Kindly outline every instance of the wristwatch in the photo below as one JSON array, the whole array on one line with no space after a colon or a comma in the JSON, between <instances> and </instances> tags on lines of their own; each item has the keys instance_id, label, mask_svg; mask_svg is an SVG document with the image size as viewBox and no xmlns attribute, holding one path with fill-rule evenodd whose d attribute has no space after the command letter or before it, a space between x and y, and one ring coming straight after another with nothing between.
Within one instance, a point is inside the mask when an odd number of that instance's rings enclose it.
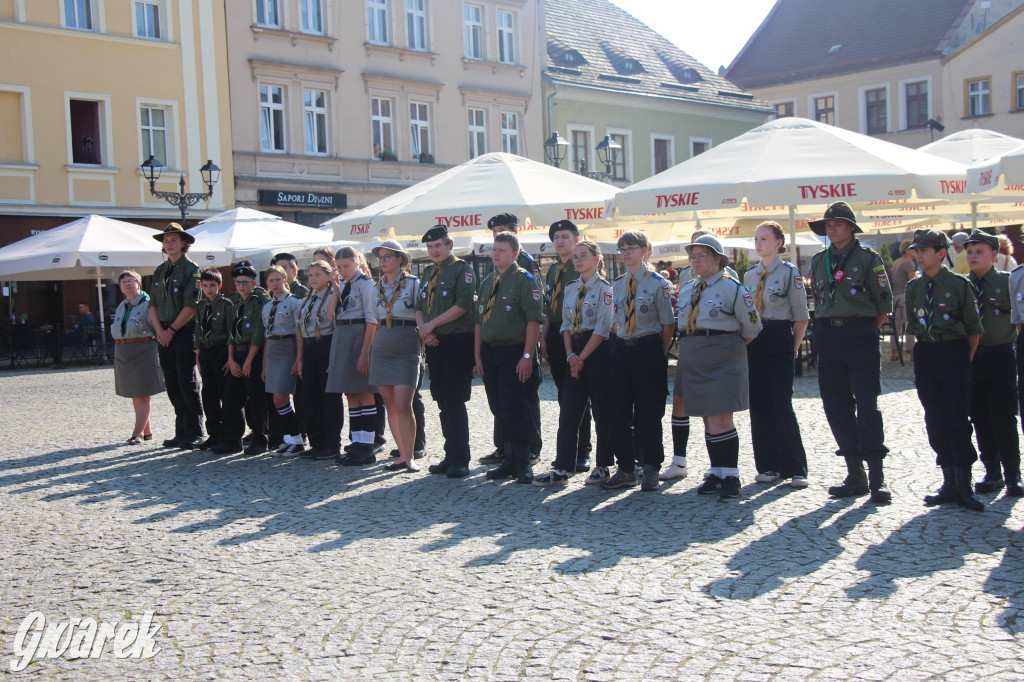
<instances>
[{"instance_id":1,"label":"wristwatch","mask_svg":"<svg viewBox=\"0 0 1024 682\"><path fill-rule=\"evenodd\" d=\"M531 359L531 354L527 352L523 354L523 358L526 359Z\"/></svg>"}]
</instances>

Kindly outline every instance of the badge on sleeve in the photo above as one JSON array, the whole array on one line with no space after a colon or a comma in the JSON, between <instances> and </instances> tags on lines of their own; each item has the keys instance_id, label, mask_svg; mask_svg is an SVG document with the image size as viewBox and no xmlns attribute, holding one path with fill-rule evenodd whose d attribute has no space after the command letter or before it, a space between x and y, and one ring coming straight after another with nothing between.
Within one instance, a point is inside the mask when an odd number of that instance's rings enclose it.
<instances>
[{"instance_id":1,"label":"badge on sleeve","mask_svg":"<svg viewBox=\"0 0 1024 682\"><path fill-rule=\"evenodd\" d=\"M754 308L754 304L751 295L748 293L743 293L743 297L746 307L750 308Z\"/></svg>"},{"instance_id":2,"label":"badge on sleeve","mask_svg":"<svg viewBox=\"0 0 1024 682\"><path fill-rule=\"evenodd\" d=\"M539 289L532 289L531 292L532 296L535 301L540 301L541 299L541 293Z\"/></svg>"},{"instance_id":3,"label":"badge on sleeve","mask_svg":"<svg viewBox=\"0 0 1024 682\"><path fill-rule=\"evenodd\" d=\"M794 281L793 279L794 286L798 289L803 289L804 285L803 278L797 271L794 275Z\"/></svg>"},{"instance_id":4,"label":"badge on sleeve","mask_svg":"<svg viewBox=\"0 0 1024 682\"><path fill-rule=\"evenodd\" d=\"M670 288L668 284L666 284L662 289L663 295L666 300L670 300L671 298Z\"/></svg>"},{"instance_id":5,"label":"badge on sleeve","mask_svg":"<svg viewBox=\"0 0 1024 682\"><path fill-rule=\"evenodd\" d=\"M757 324L758 322L758 317L756 312L755 311L751 311L750 313L749 311L749 319L751 324Z\"/></svg>"},{"instance_id":6,"label":"badge on sleeve","mask_svg":"<svg viewBox=\"0 0 1024 682\"><path fill-rule=\"evenodd\" d=\"M883 272L877 274L877 280L879 287L884 288L888 288L887 275Z\"/></svg>"},{"instance_id":7,"label":"badge on sleeve","mask_svg":"<svg viewBox=\"0 0 1024 682\"><path fill-rule=\"evenodd\" d=\"M604 304L609 306L612 302L612 293L610 292L605 292L604 295Z\"/></svg>"},{"instance_id":8,"label":"badge on sleeve","mask_svg":"<svg viewBox=\"0 0 1024 682\"><path fill-rule=\"evenodd\" d=\"M472 284L473 282L473 277L472 273L468 272L467 271L464 275L464 280L466 284Z\"/></svg>"}]
</instances>

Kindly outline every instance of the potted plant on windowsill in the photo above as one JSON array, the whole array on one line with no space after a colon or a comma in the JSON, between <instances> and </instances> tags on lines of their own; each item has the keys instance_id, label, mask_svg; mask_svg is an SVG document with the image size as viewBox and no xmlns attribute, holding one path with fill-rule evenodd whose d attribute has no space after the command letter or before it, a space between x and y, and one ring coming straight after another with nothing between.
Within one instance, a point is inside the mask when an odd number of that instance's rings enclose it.
<instances>
[{"instance_id":1,"label":"potted plant on windowsill","mask_svg":"<svg viewBox=\"0 0 1024 682\"><path fill-rule=\"evenodd\" d=\"M397 161L397 155L392 150L388 149L384 149L381 153L380 158L383 161Z\"/></svg>"},{"instance_id":2,"label":"potted plant on windowsill","mask_svg":"<svg viewBox=\"0 0 1024 682\"><path fill-rule=\"evenodd\" d=\"M435 163L434 157L431 153L424 152L419 155L419 162L426 164L431 164Z\"/></svg>"}]
</instances>

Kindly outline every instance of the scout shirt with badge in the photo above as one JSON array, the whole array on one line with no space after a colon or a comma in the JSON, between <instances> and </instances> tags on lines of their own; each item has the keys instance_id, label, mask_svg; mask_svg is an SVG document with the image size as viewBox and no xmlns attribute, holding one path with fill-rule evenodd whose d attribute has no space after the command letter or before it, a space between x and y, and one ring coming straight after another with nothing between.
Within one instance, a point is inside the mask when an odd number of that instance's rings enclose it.
<instances>
[{"instance_id":1,"label":"scout shirt with badge","mask_svg":"<svg viewBox=\"0 0 1024 682\"><path fill-rule=\"evenodd\" d=\"M972 273L968 276L975 290L984 329L980 342L980 346L993 346L1015 343L1017 333L1011 319L1012 309L1010 287L1010 273L998 271L994 267L980 278Z\"/></svg>"},{"instance_id":2,"label":"scout shirt with badge","mask_svg":"<svg viewBox=\"0 0 1024 682\"><path fill-rule=\"evenodd\" d=\"M891 314L893 308L891 290L882 260L878 253L860 243L855 237L846 248L838 252L833 245L814 256L811 263L811 275L815 285L816 297L815 318L841 318L874 317Z\"/></svg>"},{"instance_id":3,"label":"scout shirt with badge","mask_svg":"<svg viewBox=\"0 0 1024 682\"><path fill-rule=\"evenodd\" d=\"M114 313L110 330L111 336L115 339L150 338L156 336L149 314L149 308L151 304L151 297L145 292L140 292L131 302L125 299L120 302Z\"/></svg>"},{"instance_id":4,"label":"scout shirt with badge","mask_svg":"<svg viewBox=\"0 0 1024 682\"><path fill-rule=\"evenodd\" d=\"M563 310L565 303L565 293L568 285L580 277L570 256L564 263L557 262L549 267L545 280L545 297L546 305L545 309L549 322L557 328L563 323Z\"/></svg>"},{"instance_id":5,"label":"scout shirt with badge","mask_svg":"<svg viewBox=\"0 0 1024 682\"><path fill-rule=\"evenodd\" d=\"M304 285L297 279L289 283L289 292L294 296L300 300L306 297L309 293L310 289Z\"/></svg>"},{"instance_id":6,"label":"scout shirt with badge","mask_svg":"<svg viewBox=\"0 0 1024 682\"><path fill-rule=\"evenodd\" d=\"M474 276L470 265L465 261L450 254L440 265L433 263L424 270L421 276L418 296L415 309L422 313L424 322L429 322L456 305L466 310L467 314L434 330L435 334L441 336L458 333L469 333L473 331L474 321L472 313L476 294Z\"/></svg>"},{"instance_id":7,"label":"scout shirt with badge","mask_svg":"<svg viewBox=\"0 0 1024 682\"><path fill-rule=\"evenodd\" d=\"M154 271L150 305L157 311L157 319L162 322L172 323L185 307L196 309L202 296L199 281L201 271L198 265L184 254L174 263L167 259Z\"/></svg>"},{"instance_id":8,"label":"scout shirt with badge","mask_svg":"<svg viewBox=\"0 0 1024 682\"><path fill-rule=\"evenodd\" d=\"M516 259L517 266L522 268L534 276L539 283L542 279L539 265L535 259L523 249L521 249Z\"/></svg>"},{"instance_id":9,"label":"scout shirt with badge","mask_svg":"<svg viewBox=\"0 0 1024 682\"><path fill-rule=\"evenodd\" d=\"M806 292L802 275L795 265L777 257L766 269L760 261L744 274L744 284L757 305L757 287L763 272L767 271L764 282L764 290L762 298L763 306L760 313L762 320L779 320L802 321L809 319L809 315Z\"/></svg>"},{"instance_id":10,"label":"scout shirt with badge","mask_svg":"<svg viewBox=\"0 0 1024 682\"><path fill-rule=\"evenodd\" d=\"M1024 324L1024 264L1021 264L1009 274L1009 287L1012 306L1011 319L1011 323L1015 325L1020 325Z\"/></svg>"},{"instance_id":11,"label":"scout shirt with badge","mask_svg":"<svg viewBox=\"0 0 1024 682\"><path fill-rule=\"evenodd\" d=\"M377 289L374 280L361 271L348 281L342 280L335 313L335 321L361 319L368 323L377 324Z\"/></svg>"},{"instance_id":12,"label":"scout shirt with badge","mask_svg":"<svg viewBox=\"0 0 1024 682\"><path fill-rule=\"evenodd\" d=\"M754 339L762 329L762 324L751 295L743 285L724 271L720 270L706 280L706 285L701 292L697 301L693 301L694 290L703 281L700 277L689 282L681 288L679 295L678 329L685 334L691 315L697 315L694 330L715 330L729 332L739 332L744 339Z\"/></svg>"},{"instance_id":13,"label":"scout shirt with badge","mask_svg":"<svg viewBox=\"0 0 1024 682\"><path fill-rule=\"evenodd\" d=\"M564 292L564 302L562 311L560 332L569 332L573 334L590 331L597 336L608 338L610 334L614 316L613 307L613 286L596 272L586 283L579 277L568 285ZM577 312L581 291L585 286L586 290L583 294L582 307L577 319Z\"/></svg>"},{"instance_id":14,"label":"scout shirt with badge","mask_svg":"<svg viewBox=\"0 0 1024 682\"><path fill-rule=\"evenodd\" d=\"M333 284L329 283L322 291L316 292L311 290L308 296L302 299L299 311L299 318L298 332L301 337L307 339L319 339L323 337L329 337L333 334L334 323L328 316L327 304L333 294Z\"/></svg>"},{"instance_id":15,"label":"scout shirt with badge","mask_svg":"<svg viewBox=\"0 0 1024 682\"><path fill-rule=\"evenodd\" d=\"M204 296L198 305L194 319L196 323L194 337L194 345L196 349L208 348L227 343L230 336L230 330L229 326L232 313L232 302L219 292L212 301Z\"/></svg>"},{"instance_id":16,"label":"scout shirt with badge","mask_svg":"<svg viewBox=\"0 0 1024 682\"><path fill-rule=\"evenodd\" d=\"M264 342L264 332L262 318L262 310L265 303L269 300L269 296L265 289L257 286L244 301L236 291L229 298L232 304L232 313L230 323L230 334L229 343L240 348L255 345L262 346Z\"/></svg>"},{"instance_id":17,"label":"scout shirt with badge","mask_svg":"<svg viewBox=\"0 0 1024 682\"><path fill-rule=\"evenodd\" d=\"M476 322L480 327L480 338L482 342L490 344L512 344L525 342L527 323L533 321L540 322L544 319L543 298L539 281L533 274L514 264L501 275L496 271L489 274L482 283L480 299L477 308ZM494 284L500 276L500 282L495 289Z\"/></svg>"},{"instance_id":18,"label":"scout shirt with badge","mask_svg":"<svg viewBox=\"0 0 1024 682\"><path fill-rule=\"evenodd\" d=\"M291 336L296 334L302 300L286 290L279 297L271 297L263 306L261 313L262 326L265 337L276 336Z\"/></svg>"},{"instance_id":19,"label":"scout shirt with badge","mask_svg":"<svg viewBox=\"0 0 1024 682\"><path fill-rule=\"evenodd\" d=\"M908 314L907 334L917 336L919 341L929 342L954 339L984 333L983 325L972 285L966 277L954 273L943 265L933 279L924 273L908 283L906 291L906 303ZM930 303L928 299L928 285L931 281L933 285Z\"/></svg>"},{"instance_id":20,"label":"scout shirt with badge","mask_svg":"<svg viewBox=\"0 0 1024 682\"><path fill-rule=\"evenodd\" d=\"M415 320L415 310L420 281L418 277L407 274L403 271L395 281L389 284L384 276L376 283L377 289L377 316L381 327L389 327L388 320Z\"/></svg>"},{"instance_id":21,"label":"scout shirt with badge","mask_svg":"<svg viewBox=\"0 0 1024 682\"><path fill-rule=\"evenodd\" d=\"M618 325L616 329L616 336L621 339L636 338L656 333L661 333L663 326L671 326L675 324L674 312L672 305L672 286L664 277L646 267L642 267L634 278L628 271L615 279L613 285L613 306L614 324ZM629 282L632 278L637 281L634 305L635 324L632 333L627 332L626 325L627 302Z\"/></svg>"}]
</instances>

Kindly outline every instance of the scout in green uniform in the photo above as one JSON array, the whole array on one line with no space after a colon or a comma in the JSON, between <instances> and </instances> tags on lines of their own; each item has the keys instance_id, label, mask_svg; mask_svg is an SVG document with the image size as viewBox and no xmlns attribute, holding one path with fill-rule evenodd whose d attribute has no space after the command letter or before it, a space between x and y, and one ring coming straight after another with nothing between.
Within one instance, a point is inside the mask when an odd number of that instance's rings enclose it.
<instances>
[{"instance_id":1,"label":"scout in green uniform","mask_svg":"<svg viewBox=\"0 0 1024 682\"><path fill-rule=\"evenodd\" d=\"M261 374L264 339L262 310L269 297L266 291L256 285L256 272L249 261L243 260L233 266L231 272L237 292L228 297L232 304L226 384L222 416L222 433L218 443L210 449L214 454L229 454L241 451L245 423L252 431L252 439L244 452L248 455L257 455L266 451L268 445L265 388Z\"/></svg>"},{"instance_id":2,"label":"scout in green uniform","mask_svg":"<svg viewBox=\"0 0 1024 682\"><path fill-rule=\"evenodd\" d=\"M873 502L887 504L892 498L884 479L883 460L889 449L884 444L883 419L876 401L881 392L879 330L892 308L891 290L882 260L876 252L860 243L854 235L861 232L851 208L843 201L828 206L823 219L809 222L812 231L821 236L827 235L831 243L829 248L813 257L810 268L816 295L814 335L818 359L818 383L824 410L838 447L837 454L846 460L848 475L843 484L827 489L834 498L870 494ZM869 465L870 477L864 472L864 461Z\"/></svg>"},{"instance_id":3,"label":"scout in green uniform","mask_svg":"<svg viewBox=\"0 0 1024 682\"><path fill-rule=\"evenodd\" d=\"M975 484L975 493L997 493L1004 485L1004 470L1007 495L1020 497L1023 493L1019 479L1020 453L1017 428L1017 400L1015 374L1017 328L1011 323L1012 303L1010 291L1010 273L995 270L999 238L975 229L964 243L970 273L982 318L984 330L972 362L972 377L970 414L977 439L980 458L986 470L984 479Z\"/></svg>"},{"instance_id":4,"label":"scout in green uniform","mask_svg":"<svg viewBox=\"0 0 1024 682\"><path fill-rule=\"evenodd\" d=\"M415 315L430 377L430 393L438 405L442 433L445 439L443 460L429 467L428 472L456 478L468 475L470 456L468 416L466 402L470 399L474 357L473 348L474 321L472 312L476 293L474 275L468 263L452 255L453 244L444 225L437 225L422 236L432 263L422 273L415 309Z\"/></svg>"},{"instance_id":5,"label":"scout in green uniform","mask_svg":"<svg viewBox=\"0 0 1024 682\"><path fill-rule=\"evenodd\" d=\"M976 496L971 484L971 467L977 457L971 438L969 411L971 400L971 365L983 328L974 292L967 278L953 273L942 264L950 246L945 234L936 230L922 229L916 231L911 245L923 275L907 283L906 302L909 320L906 332L917 336L914 357L915 386L925 413L925 423L929 441L943 474L943 486L934 494L923 498L927 506L953 502L980 512L985 507Z\"/></svg>"},{"instance_id":6,"label":"scout in green uniform","mask_svg":"<svg viewBox=\"0 0 1024 682\"><path fill-rule=\"evenodd\" d=\"M489 479L496 480L515 476L518 483L529 484L533 479L530 463L530 442L540 428L532 410L539 386L539 363L535 353L544 313L540 279L515 264L515 256L519 249L518 238L512 233L496 234L492 256L495 269L482 283L475 328L475 357L477 370L483 380L490 408L496 422L502 421L506 458L499 467L486 473Z\"/></svg>"},{"instance_id":7,"label":"scout in green uniform","mask_svg":"<svg viewBox=\"0 0 1024 682\"><path fill-rule=\"evenodd\" d=\"M211 268L201 271L200 282L203 298L197 307L194 340L197 361L202 381L202 401L206 419L207 438L200 449L209 449L217 442L221 431L222 405L227 373L229 327L232 303L221 294L222 276L218 270Z\"/></svg>"},{"instance_id":8,"label":"scout in green uniform","mask_svg":"<svg viewBox=\"0 0 1024 682\"><path fill-rule=\"evenodd\" d=\"M154 271L149 312L152 324L157 335L158 354L168 396L175 411L175 436L163 442L164 446L186 449L202 446L202 423L203 417L194 352L194 314L200 298L199 281L200 267L185 255L194 238L177 223L170 223L162 233L154 235L154 239L161 242L168 259Z\"/></svg>"},{"instance_id":9,"label":"scout in green uniform","mask_svg":"<svg viewBox=\"0 0 1024 682\"><path fill-rule=\"evenodd\" d=\"M277 265L283 268L286 274L289 293L301 301L309 293L309 289L305 286L297 279L299 270L296 257L290 253L283 252L274 255L271 261L270 265Z\"/></svg>"}]
</instances>

